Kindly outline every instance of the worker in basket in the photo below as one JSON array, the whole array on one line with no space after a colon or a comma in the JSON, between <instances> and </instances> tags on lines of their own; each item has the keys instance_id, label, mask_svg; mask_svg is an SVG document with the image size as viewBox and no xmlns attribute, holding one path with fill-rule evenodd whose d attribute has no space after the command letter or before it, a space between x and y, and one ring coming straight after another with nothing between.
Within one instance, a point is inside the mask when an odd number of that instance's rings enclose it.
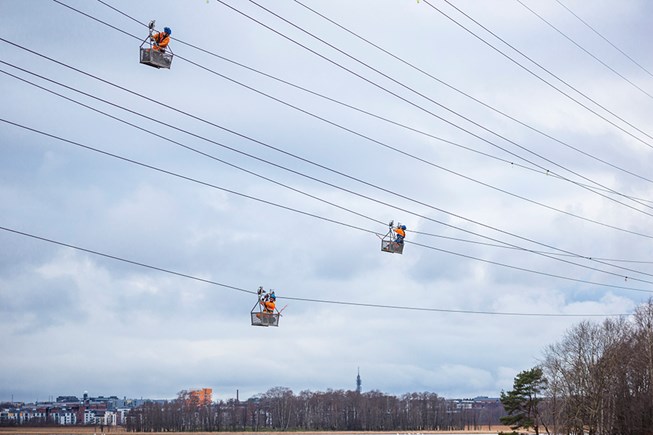
<instances>
[{"instance_id":1,"label":"worker in basket","mask_svg":"<svg viewBox=\"0 0 653 435\"><path fill-rule=\"evenodd\" d=\"M154 33L150 35L150 39L152 40L153 44L152 48L156 51L160 51L160 52L164 53L170 41L170 36L172 32L169 27L164 27L163 32Z\"/></svg>"},{"instance_id":2,"label":"worker in basket","mask_svg":"<svg viewBox=\"0 0 653 435\"><path fill-rule=\"evenodd\" d=\"M406 233L405 234L406 229L406 225L398 225L397 227L392 230L396 233L396 234L394 242L398 244L399 244L403 245Z\"/></svg>"},{"instance_id":3,"label":"worker in basket","mask_svg":"<svg viewBox=\"0 0 653 435\"><path fill-rule=\"evenodd\" d=\"M276 308L276 296L273 290L271 292L265 295L261 301L261 304L265 313L270 313L270 314L274 313L274 312Z\"/></svg>"}]
</instances>

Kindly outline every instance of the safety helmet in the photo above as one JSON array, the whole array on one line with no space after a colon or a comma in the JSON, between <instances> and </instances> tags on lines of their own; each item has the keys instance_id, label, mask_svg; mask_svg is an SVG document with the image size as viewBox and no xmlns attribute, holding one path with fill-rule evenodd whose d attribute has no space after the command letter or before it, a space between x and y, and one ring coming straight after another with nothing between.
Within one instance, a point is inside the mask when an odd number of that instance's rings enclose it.
<instances>
[{"instance_id":1,"label":"safety helmet","mask_svg":"<svg viewBox=\"0 0 653 435\"><path fill-rule=\"evenodd\" d=\"M406 230L406 226L404 225L402 225L401 228L402 230Z\"/></svg>"},{"instance_id":2,"label":"safety helmet","mask_svg":"<svg viewBox=\"0 0 653 435\"><path fill-rule=\"evenodd\" d=\"M165 33L169 35L171 35L172 32L170 28L168 27L164 27L164 33Z\"/></svg>"}]
</instances>

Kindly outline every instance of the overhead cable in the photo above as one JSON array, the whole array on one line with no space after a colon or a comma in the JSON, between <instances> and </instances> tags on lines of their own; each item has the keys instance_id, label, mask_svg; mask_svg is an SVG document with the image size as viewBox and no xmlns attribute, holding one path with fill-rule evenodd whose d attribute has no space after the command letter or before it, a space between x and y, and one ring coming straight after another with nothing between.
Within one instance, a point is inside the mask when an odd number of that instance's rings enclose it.
<instances>
[{"instance_id":1,"label":"overhead cable","mask_svg":"<svg viewBox=\"0 0 653 435\"><path fill-rule=\"evenodd\" d=\"M74 141L5 119L0 118L1 122L26 130L91 151L174 177L195 183L269 205L325 221L379 236L378 232L308 212L280 204L219 186L213 183L206 182L145 163ZM485 263L536 274L580 283L640 292L653 293L653 290L605 284L591 281L568 277L561 275L529 269L494 261L414 242L408 243L437 251L479 261ZM649 281L630 277L560 259L554 258L559 261L622 278L626 281L630 279L634 281L653 284L653 281Z\"/></svg>"},{"instance_id":2,"label":"overhead cable","mask_svg":"<svg viewBox=\"0 0 653 435\"><path fill-rule=\"evenodd\" d=\"M363 76L282 33L221 0L215 0L262 26L346 71L424 112L472 136L524 161L528 162L549 172L553 172L536 163L525 158L473 132L450 121ZM620 196L626 196L602 184L588 178L545 157L470 119L396 80L343 51L275 13L253 1L249 0L251 2L294 27L308 34L314 38L331 47L339 52L405 88L410 90L446 110L482 129L487 131L513 145L585 180L596 184ZM635 210L653 217L651 214L590 189L588 189L596 194ZM562 178L582 188L586 188L581 184L558 174ZM644 207L651 208L648 204L638 203Z\"/></svg>"},{"instance_id":3,"label":"overhead cable","mask_svg":"<svg viewBox=\"0 0 653 435\"><path fill-rule=\"evenodd\" d=\"M338 100L310 89L285 80L188 42L176 37L175 42L185 45L247 70L294 88L342 106L419 134L495 160L538 173L564 179L557 174L534 169L528 166L480 151L421 130ZM294 1L299 4L337 26L378 49L445 86L497 113L539 134L563 145L577 152L613 168L645 181L653 183L653 179L633 172L584 151L546 133L516 118L511 116L451 85L393 54L334 21L297 0ZM143 26L148 26L135 18L101 0L97 1ZM621 196L642 202L653 202L653 201L628 195L622 193ZM611 192L607 189L597 188L606 192Z\"/></svg>"},{"instance_id":4,"label":"overhead cable","mask_svg":"<svg viewBox=\"0 0 653 435\"><path fill-rule=\"evenodd\" d=\"M597 257L591 257L575 254L575 256L586 259L590 259L591 260L596 261L595 258ZM529 252L538 253L538 251L535 251L519 247L514 246L516 245L511 245L514 247L525 250ZM487 227L486 225L482 224L472 220L471 222ZM609 264L606 264L614 267L620 268L624 269L624 268L617 266ZM455 216L463 219L470 220L461 216L455 215ZM524 239L535 243L542 244L534 241L529 239ZM560 248L555 248L551 246L547 245L543 245L554 249L558 249ZM489 228L499 231L502 231L500 230L495 229L497 228L490 227ZM446 213L450 213L443 210L439 209L438 210ZM402 209L404 211L410 213L412 212ZM516 236L515 235L511 233L506 233L514 236ZM639 273L643 273L639 271L634 271L634 272ZM423 205L430 206L427 204L421 203ZM240 134L238 135L245 137L247 137ZM78 71L81 71L74 68L72 68ZM371 185L373 186L378 188L378 186ZM629 269L627 270L632 271L634 270ZM393 192L389 191L387 192L391 193ZM61 63L57 61L55 61L58 63ZM156 102L159 104L162 104L158 102ZM339 173L342 175L345 175L341 173ZM358 181L361 181L357 179L355 179ZM569 252L567 251L562 251L565 252ZM485 237L487 236L483 236L481 237ZM88 76L88 73L84 73L87 74ZM252 140L251 138L248 139ZM131 91L130 91L130 92L134 93ZM171 108L168 106L167 106L167 107ZM368 185L370 184L368 183L367 183ZM504 233L506 232L504 231L503 231ZM237 134L239 133L234 133ZM440 223L442 222L437 222ZM493 240L495 239L490 239ZM501 242L504 243L506 242Z\"/></svg>"},{"instance_id":5,"label":"overhead cable","mask_svg":"<svg viewBox=\"0 0 653 435\"><path fill-rule=\"evenodd\" d=\"M474 314L531 317L610 317L629 316L630 313L607 314L595 313L582 314L560 313L541 313L507 312L477 311L424 307L404 306L385 304L348 302L344 301L284 296L277 296L277 300L291 300L307 302L375 308L416 311L437 312L463 314ZM18 235L69 248L133 265L158 271L208 284L219 286L236 291L254 295L258 292L198 277L166 268L159 267L117 256L63 242L10 228L0 225L0 230Z\"/></svg>"},{"instance_id":6,"label":"overhead cable","mask_svg":"<svg viewBox=\"0 0 653 435\"><path fill-rule=\"evenodd\" d=\"M429 111L409 101L404 99L406 101L442 120L471 135L520 159L530 163L542 169L546 173L571 183L605 198L641 213L646 214L653 217L653 214L648 213L603 194L584 184L571 180L530 161L490 141L448 121ZM175 56L216 75L266 97L335 126L346 130L355 134L352 130L348 129L277 98L222 74L179 55ZM584 179L601 187L603 191L607 191L635 202L647 208L653 208L653 206L647 204L635 198L616 191L595 181L574 172L554 162L552 163ZM270 28L271 30L314 53L319 56L360 77L367 81L370 81L305 46ZM112 28L117 29L116 27L63 3L58 0L53 1L103 24L105 24ZM380 86L380 85L370 82L371 83L402 99L403 98ZM269 27L245 14L244 15L264 26ZM131 35L123 30L119 30L123 33L138 39L138 37ZM31 51L35 54L39 55L41 54ZM242 14L241 11L235 10Z\"/></svg>"},{"instance_id":7,"label":"overhead cable","mask_svg":"<svg viewBox=\"0 0 653 435\"><path fill-rule=\"evenodd\" d=\"M368 39L349 29L323 14L310 7L298 0L293 0L298 4L348 33L404 64L437 82L465 97L500 115L549 139L592 159L632 176L648 182L653 183L652 179L619 166L613 163L598 157L549 134L513 116L506 113L450 84L408 61L376 44ZM245 66L242 66L246 68L251 69Z\"/></svg>"},{"instance_id":8,"label":"overhead cable","mask_svg":"<svg viewBox=\"0 0 653 435\"><path fill-rule=\"evenodd\" d=\"M639 142L653 149L653 145L628 131L584 104L580 101L512 58L479 36L435 6L431 4L429 0L424 0L424 3L441 14L494 50L521 68L537 78L576 103L621 131ZM537 66L570 88L608 113L650 139L653 139L653 137L605 107L570 84L525 54L456 6L447 0L441 0L448 4L470 20Z\"/></svg>"},{"instance_id":9,"label":"overhead cable","mask_svg":"<svg viewBox=\"0 0 653 435\"><path fill-rule=\"evenodd\" d=\"M653 95L650 94L645 90L617 71L578 43L534 10L520 0L514 0L519 3L526 9L562 36L578 48L625 81L650 98L653 99Z\"/></svg>"},{"instance_id":10,"label":"overhead cable","mask_svg":"<svg viewBox=\"0 0 653 435\"><path fill-rule=\"evenodd\" d=\"M602 39L610 45L637 66L646 73L652 77L653 77L653 73L652 73L638 62L617 46L608 39L582 18L563 3L559 0L556 0L558 4L559 4L571 14Z\"/></svg>"},{"instance_id":11,"label":"overhead cable","mask_svg":"<svg viewBox=\"0 0 653 435\"><path fill-rule=\"evenodd\" d=\"M483 186L522 200L562 214L629 234L653 239L653 235L646 234L619 227L582 216L560 209L548 205L497 187L439 165L408 153L403 153L419 161L423 162L439 169ZM211 125L217 127L246 139L305 162L360 183L424 206L433 207L425 203L412 198L405 194L392 191L336 170L287 152L279 148L210 122ZM121 109L154 122L191 134L187 130L179 129L157 119L129 109L93 95L79 90L20 67L0 60L1 63L17 69L86 96ZM234 148L197 135L192 134L194 136L236 152L295 173L297 172L258 158ZM371 141L401 153L401 151L391 146L351 130L346 129L353 133ZM143 98L143 95L122 87L121 89ZM166 108L173 109L187 115L187 113L163 104ZM436 210L449 214L451 213L440 208ZM22 78L8 74L22 81ZM192 116L196 119L203 119ZM26 81L28 83L33 84L32 82Z\"/></svg>"},{"instance_id":12,"label":"overhead cable","mask_svg":"<svg viewBox=\"0 0 653 435\"><path fill-rule=\"evenodd\" d=\"M498 240L463 229L379 200L355 192L285 167L281 166L226 145L163 122L159 120L65 85L18 67L13 67L69 89L144 118L151 122L158 123L238 153L296 174L346 192L402 211L407 213L476 235L487 239L499 242ZM191 151L195 152L256 176L312 198L357 215L371 220L377 223L381 223L379 219L374 219L304 192L282 183L278 182L222 160L191 147L126 121L43 87L4 71L0 70L0 72L37 87L72 102L121 122L169 141ZM505 242L500 242L515 248L581 267L588 267L556 258L544 253L521 247ZM612 264L589 257L573 254L577 257L591 260L606 265L631 272L647 275L647 273ZM393 192L375 185L344 174L345 176L370 186L389 193ZM489 228L538 244L542 244L489 226ZM547 245L543 245L551 248L556 249L568 254L573 253ZM603 270L591 268L608 274ZM0 63L7 64L6 62L0 60ZM460 216L455 217L470 220ZM428 206L428 204L422 203L422 205ZM621 274L613 274L621 277Z\"/></svg>"}]
</instances>

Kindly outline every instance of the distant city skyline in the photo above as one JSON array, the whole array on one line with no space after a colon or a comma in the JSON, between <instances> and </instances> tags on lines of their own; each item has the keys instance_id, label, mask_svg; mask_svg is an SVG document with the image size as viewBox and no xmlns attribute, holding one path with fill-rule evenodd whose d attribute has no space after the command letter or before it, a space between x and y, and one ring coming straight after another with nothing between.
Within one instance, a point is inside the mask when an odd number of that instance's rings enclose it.
<instances>
[{"instance_id":1,"label":"distant city skyline","mask_svg":"<svg viewBox=\"0 0 653 435\"><path fill-rule=\"evenodd\" d=\"M398 428L410 429L416 424L447 428L497 424L503 412L498 399L483 397L468 399L446 400L434 394L423 393L400 398L386 395L384 400L379 400L378 392L368 396L356 393L353 397L350 392L334 391L290 397L285 390L240 402L234 401L215 403L206 400L207 389L194 391L179 398L182 402L182 407L176 401L119 399L115 396L106 397L85 395L81 399L75 396L58 396L55 402L23 403L0 403L0 425L24 426L45 425L77 426L81 425L110 426L124 426L127 430L150 431L180 431L178 429L212 431L226 428L246 430L265 428L287 429L292 414L278 411L294 402L300 403L295 410L308 418L295 418L296 430L308 421L312 421L320 428L328 427L333 430L335 420L341 429L388 427L384 421L386 415L393 414L392 420ZM349 405L348 417L343 420L340 416L329 416L328 408L336 403L340 406ZM366 413L356 412L356 409L368 409ZM404 418L407 411L413 418Z\"/></svg>"}]
</instances>

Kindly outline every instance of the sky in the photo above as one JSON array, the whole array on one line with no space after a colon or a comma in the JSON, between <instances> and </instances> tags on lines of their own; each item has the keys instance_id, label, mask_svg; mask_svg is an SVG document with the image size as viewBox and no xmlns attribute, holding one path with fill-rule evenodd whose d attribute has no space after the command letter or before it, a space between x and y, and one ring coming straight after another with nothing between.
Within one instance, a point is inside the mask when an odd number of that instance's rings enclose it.
<instances>
[{"instance_id":1,"label":"sky","mask_svg":"<svg viewBox=\"0 0 653 435\"><path fill-rule=\"evenodd\" d=\"M541 363L545 351L577 323L630 314L653 293L653 178L650 169L653 162L653 59L650 34L653 3L645 0L552 1L514 0L359 0L142 0L0 0L0 396L0 400L37 401L63 395L172 399L182 390L212 387L215 399L247 398L279 386L299 391L354 390L359 369L364 390L396 394L429 391L448 398L496 396L512 387L514 376ZM146 38L148 21L172 28L172 68L158 69L139 64L139 47ZM282 315L278 328L250 326L258 286L275 290ZM380 252L390 220L408 228L403 255Z\"/></svg>"}]
</instances>

